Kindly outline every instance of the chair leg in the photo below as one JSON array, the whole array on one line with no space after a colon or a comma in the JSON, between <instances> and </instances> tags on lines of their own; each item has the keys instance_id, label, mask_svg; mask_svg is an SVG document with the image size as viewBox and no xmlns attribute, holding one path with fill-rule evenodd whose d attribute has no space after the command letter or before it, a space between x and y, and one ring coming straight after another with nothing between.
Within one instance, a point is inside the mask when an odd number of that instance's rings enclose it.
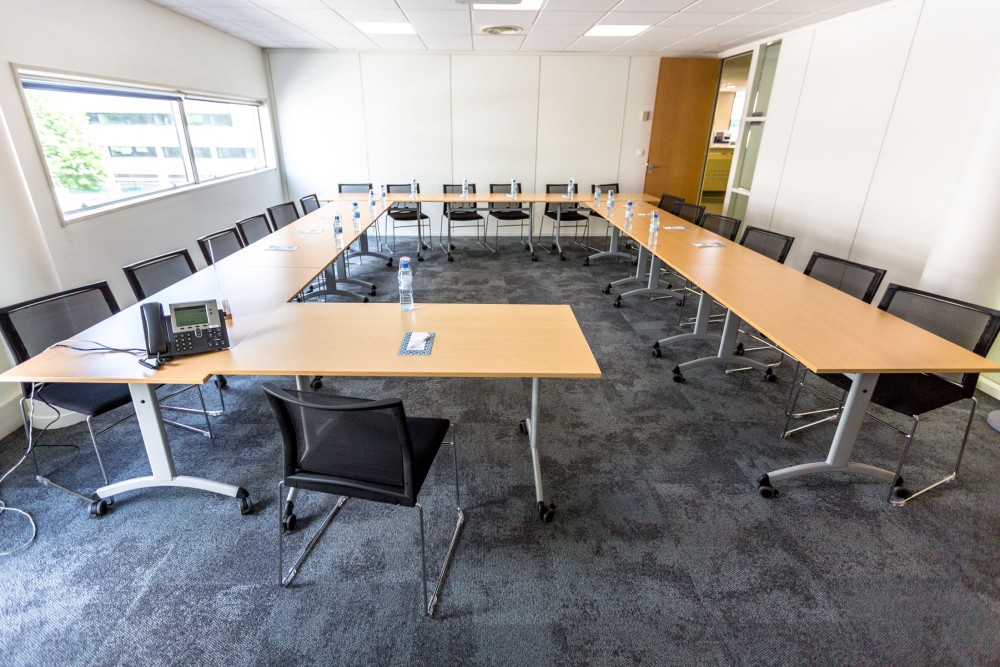
<instances>
[{"instance_id":1,"label":"chair leg","mask_svg":"<svg viewBox=\"0 0 1000 667\"><path fill-rule=\"evenodd\" d=\"M451 427L454 475L455 483L455 496L457 515L457 521L440 574L435 585L432 596L428 599L427 582L427 575L423 510L419 502L415 504L418 510L420 525L421 549L422 584L425 604L425 612L428 617L433 617L458 543L459 538L465 522L465 516L460 501L460 491L458 474L457 439L454 422Z\"/></svg>"},{"instance_id":2,"label":"chair leg","mask_svg":"<svg viewBox=\"0 0 1000 667\"><path fill-rule=\"evenodd\" d=\"M95 453L104 481L105 487L110 483L100 454L93 428L91 416L86 416L86 422Z\"/></svg>"},{"instance_id":3,"label":"chair leg","mask_svg":"<svg viewBox=\"0 0 1000 667\"><path fill-rule=\"evenodd\" d=\"M279 528L279 586L288 587L301 569L303 563L318 543L324 533L347 500L347 496L340 496L336 504L310 539L286 575L283 571L283 540L284 526L282 514L285 504L282 498L285 482L281 481L278 487L278 501L277 505Z\"/></svg>"},{"instance_id":4,"label":"chair leg","mask_svg":"<svg viewBox=\"0 0 1000 667\"><path fill-rule=\"evenodd\" d=\"M915 492L910 493L896 483L901 481L901 471L911 446L920 421L919 416L914 416L912 428L908 434L904 434L905 442L903 452L897 465L887 501L896 506L902 506L917 497L939 486L957 479L968 438L977 408L978 402L974 397L970 397L972 404L956 462L954 471L945 477Z\"/></svg>"}]
</instances>

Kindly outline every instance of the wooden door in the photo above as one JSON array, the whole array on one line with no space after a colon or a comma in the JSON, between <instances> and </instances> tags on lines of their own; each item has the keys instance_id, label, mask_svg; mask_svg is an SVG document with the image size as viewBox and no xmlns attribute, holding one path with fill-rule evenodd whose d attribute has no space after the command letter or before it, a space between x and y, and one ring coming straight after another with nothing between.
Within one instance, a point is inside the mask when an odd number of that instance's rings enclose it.
<instances>
[{"instance_id":1,"label":"wooden door","mask_svg":"<svg viewBox=\"0 0 1000 667\"><path fill-rule=\"evenodd\" d=\"M721 60L704 58L663 58L661 61L653 115L644 192L657 197L665 193L681 196L688 202L698 203L721 71Z\"/></svg>"}]
</instances>

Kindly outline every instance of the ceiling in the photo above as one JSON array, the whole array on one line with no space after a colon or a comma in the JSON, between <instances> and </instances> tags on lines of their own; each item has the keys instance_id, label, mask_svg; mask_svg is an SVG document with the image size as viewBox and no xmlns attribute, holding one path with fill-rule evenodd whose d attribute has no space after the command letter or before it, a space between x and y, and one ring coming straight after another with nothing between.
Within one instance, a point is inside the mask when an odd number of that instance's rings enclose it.
<instances>
[{"instance_id":1,"label":"ceiling","mask_svg":"<svg viewBox=\"0 0 1000 667\"><path fill-rule=\"evenodd\" d=\"M357 51L372 50L510 52L605 52L668 55L715 55L733 47L885 2L881 0L521 0L520 6L495 5L496 9L481 9L451 0L151 0L175 11L264 48L312 48ZM584 36L594 26L623 26L649 26L634 36ZM368 24L401 24L413 34L372 34ZM513 25L524 29L518 35L491 35L480 32L484 26Z\"/></svg>"}]
</instances>

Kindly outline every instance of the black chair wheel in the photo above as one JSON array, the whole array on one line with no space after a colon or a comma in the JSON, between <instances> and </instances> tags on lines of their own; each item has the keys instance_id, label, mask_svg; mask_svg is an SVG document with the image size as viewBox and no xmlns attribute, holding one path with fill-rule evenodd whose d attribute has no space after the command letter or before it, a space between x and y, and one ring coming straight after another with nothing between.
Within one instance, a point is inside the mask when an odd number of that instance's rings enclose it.
<instances>
[{"instance_id":1,"label":"black chair wheel","mask_svg":"<svg viewBox=\"0 0 1000 667\"><path fill-rule=\"evenodd\" d=\"M764 374L764 379L766 382L775 383L777 380L777 376L773 372L772 368L768 368Z\"/></svg>"},{"instance_id":2,"label":"black chair wheel","mask_svg":"<svg viewBox=\"0 0 1000 667\"><path fill-rule=\"evenodd\" d=\"M215 382L216 386L220 389L224 388L228 386L228 382L225 376L221 375L216 375Z\"/></svg>"},{"instance_id":3,"label":"black chair wheel","mask_svg":"<svg viewBox=\"0 0 1000 667\"><path fill-rule=\"evenodd\" d=\"M89 508L89 514L93 517L97 517L106 515L108 511L108 504L106 500L102 499L98 499L91 502Z\"/></svg>"},{"instance_id":4,"label":"black chair wheel","mask_svg":"<svg viewBox=\"0 0 1000 667\"><path fill-rule=\"evenodd\" d=\"M371 301L366 297L365 297L362 302L364 303L368 303Z\"/></svg>"},{"instance_id":5,"label":"black chair wheel","mask_svg":"<svg viewBox=\"0 0 1000 667\"><path fill-rule=\"evenodd\" d=\"M429 246L425 243L421 243L421 249L426 250L430 249L429 248Z\"/></svg>"},{"instance_id":6,"label":"black chair wheel","mask_svg":"<svg viewBox=\"0 0 1000 667\"><path fill-rule=\"evenodd\" d=\"M658 341L653 344L653 348L658 350L659 348L660 350L660 345L659 341Z\"/></svg>"},{"instance_id":7,"label":"black chair wheel","mask_svg":"<svg viewBox=\"0 0 1000 667\"><path fill-rule=\"evenodd\" d=\"M659 358L662 357L662 353L660 349L658 348L654 348L652 352L652 356L655 358Z\"/></svg>"},{"instance_id":8,"label":"black chair wheel","mask_svg":"<svg viewBox=\"0 0 1000 667\"><path fill-rule=\"evenodd\" d=\"M456 245L452 244L449 244L449 246L451 250L455 250L456 249Z\"/></svg>"},{"instance_id":9,"label":"black chair wheel","mask_svg":"<svg viewBox=\"0 0 1000 667\"><path fill-rule=\"evenodd\" d=\"M678 383L683 383L687 380L686 379L681 373L674 373L673 378L674 381Z\"/></svg>"},{"instance_id":10,"label":"black chair wheel","mask_svg":"<svg viewBox=\"0 0 1000 667\"><path fill-rule=\"evenodd\" d=\"M533 253L531 256L531 261L533 262L537 262L538 260L538 259L537 255Z\"/></svg>"},{"instance_id":11,"label":"black chair wheel","mask_svg":"<svg viewBox=\"0 0 1000 667\"><path fill-rule=\"evenodd\" d=\"M424 261L424 257L422 255L418 254L417 259L419 262L423 262Z\"/></svg>"},{"instance_id":12,"label":"black chair wheel","mask_svg":"<svg viewBox=\"0 0 1000 667\"><path fill-rule=\"evenodd\" d=\"M323 385L321 377L318 376L313 378L310 382L310 388L316 390L320 389Z\"/></svg>"},{"instance_id":13,"label":"black chair wheel","mask_svg":"<svg viewBox=\"0 0 1000 667\"><path fill-rule=\"evenodd\" d=\"M239 497L238 500L241 515L250 515L253 511L253 505L248 495L243 497Z\"/></svg>"},{"instance_id":14,"label":"black chair wheel","mask_svg":"<svg viewBox=\"0 0 1000 667\"><path fill-rule=\"evenodd\" d=\"M295 529L297 520L297 516L293 513L284 516L282 520L282 527L285 532L291 532Z\"/></svg>"},{"instance_id":15,"label":"black chair wheel","mask_svg":"<svg viewBox=\"0 0 1000 667\"><path fill-rule=\"evenodd\" d=\"M524 249L526 250L530 250L530 245L527 243L523 243Z\"/></svg>"},{"instance_id":16,"label":"black chair wheel","mask_svg":"<svg viewBox=\"0 0 1000 667\"><path fill-rule=\"evenodd\" d=\"M620 308L622 304L622 301L620 296L618 296L612 303L613 307Z\"/></svg>"},{"instance_id":17,"label":"black chair wheel","mask_svg":"<svg viewBox=\"0 0 1000 667\"><path fill-rule=\"evenodd\" d=\"M447 259L448 262L454 262L454 257L450 254L448 254Z\"/></svg>"},{"instance_id":18,"label":"black chair wheel","mask_svg":"<svg viewBox=\"0 0 1000 667\"><path fill-rule=\"evenodd\" d=\"M583 262L583 266L585 266L585 267L590 265L590 262L589 257L587 258L585 258Z\"/></svg>"},{"instance_id":19,"label":"black chair wheel","mask_svg":"<svg viewBox=\"0 0 1000 667\"><path fill-rule=\"evenodd\" d=\"M908 489L901 485L896 485L892 490L892 495L893 499L900 500L905 500L909 498L912 494Z\"/></svg>"},{"instance_id":20,"label":"black chair wheel","mask_svg":"<svg viewBox=\"0 0 1000 667\"><path fill-rule=\"evenodd\" d=\"M522 434L526 434L528 433L528 429L527 425L526 420L521 420L518 425L519 432Z\"/></svg>"},{"instance_id":21,"label":"black chair wheel","mask_svg":"<svg viewBox=\"0 0 1000 667\"><path fill-rule=\"evenodd\" d=\"M567 258L564 255L560 254L560 260L562 261L566 261Z\"/></svg>"},{"instance_id":22,"label":"black chair wheel","mask_svg":"<svg viewBox=\"0 0 1000 667\"><path fill-rule=\"evenodd\" d=\"M375 297L373 296L377 296L377 287L373 285L369 292L369 295Z\"/></svg>"},{"instance_id":23,"label":"black chair wheel","mask_svg":"<svg viewBox=\"0 0 1000 667\"><path fill-rule=\"evenodd\" d=\"M684 307L686 303L686 295L676 301L676 306L679 307Z\"/></svg>"},{"instance_id":24,"label":"black chair wheel","mask_svg":"<svg viewBox=\"0 0 1000 667\"><path fill-rule=\"evenodd\" d=\"M559 246L555 243L552 243L550 247L551 250L556 250L558 247Z\"/></svg>"},{"instance_id":25,"label":"black chair wheel","mask_svg":"<svg viewBox=\"0 0 1000 667\"><path fill-rule=\"evenodd\" d=\"M758 480L758 491L761 496L765 498L772 498L778 495L778 491L771 485L768 475L764 473Z\"/></svg>"},{"instance_id":26,"label":"black chair wheel","mask_svg":"<svg viewBox=\"0 0 1000 667\"><path fill-rule=\"evenodd\" d=\"M551 523L554 518L556 507L554 504L546 503L542 501L537 501L537 508L539 517L543 523Z\"/></svg>"},{"instance_id":27,"label":"black chair wheel","mask_svg":"<svg viewBox=\"0 0 1000 667\"><path fill-rule=\"evenodd\" d=\"M610 294L612 288L612 284L608 284L603 290L602 288L602 293L606 294Z\"/></svg>"},{"instance_id":28,"label":"black chair wheel","mask_svg":"<svg viewBox=\"0 0 1000 667\"><path fill-rule=\"evenodd\" d=\"M393 267L393 258L390 258L386 263L386 267L390 267L389 268Z\"/></svg>"},{"instance_id":29,"label":"black chair wheel","mask_svg":"<svg viewBox=\"0 0 1000 667\"><path fill-rule=\"evenodd\" d=\"M744 346L742 342L739 342L732 352L736 356L743 356L745 351Z\"/></svg>"}]
</instances>

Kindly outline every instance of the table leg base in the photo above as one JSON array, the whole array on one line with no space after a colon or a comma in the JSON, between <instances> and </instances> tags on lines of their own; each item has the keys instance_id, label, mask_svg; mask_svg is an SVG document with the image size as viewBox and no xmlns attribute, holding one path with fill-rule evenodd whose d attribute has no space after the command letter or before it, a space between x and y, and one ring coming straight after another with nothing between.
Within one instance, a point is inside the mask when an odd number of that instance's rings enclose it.
<instances>
[{"instance_id":1,"label":"table leg base","mask_svg":"<svg viewBox=\"0 0 1000 667\"><path fill-rule=\"evenodd\" d=\"M877 479L884 482L889 482L895 479L895 472L865 464L850 462L843 466L837 466L824 461L811 462L781 469L767 473L758 480L758 486L761 494L770 497L776 493L771 485L776 482L806 475L821 473L839 472L863 475Z\"/></svg>"},{"instance_id":2,"label":"table leg base","mask_svg":"<svg viewBox=\"0 0 1000 667\"><path fill-rule=\"evenodd\" d=\"M145 476L114 483L97 489L94 493L94 499L107 499L113 496L130 491L146 488L157 487L180 487L198 489L230 497L242 499L248 498L248 492L241 487L198 477L180 476L168 479L161 479L154 476Z\"/></svg>"}]
</instances>

